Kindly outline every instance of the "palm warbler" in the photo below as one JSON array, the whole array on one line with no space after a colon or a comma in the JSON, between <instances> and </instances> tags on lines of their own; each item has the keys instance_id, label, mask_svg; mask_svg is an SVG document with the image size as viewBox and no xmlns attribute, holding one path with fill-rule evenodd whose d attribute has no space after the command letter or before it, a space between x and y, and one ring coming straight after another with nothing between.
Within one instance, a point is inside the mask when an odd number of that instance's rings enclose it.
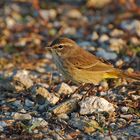
<instances>
[{"instance_id":1,"label":"palm warbler","mask_svg":"<svg viewBox=\"0 0 140 140\"><path fill-rule=\"evenodd\" d=\"M47 47L51 52L55 63L58 69L63 76L68 80L70 80L74 82L75 83L87 83L98 84L103 80L109 78L128 78L136 80L140 80L140 75L135 73L129 73L113 67L113 65L112 65L93 55L77 45L73 40L67 38L63 38L61 37L53 41L49 47Z\"/></svg>"}]
</instances>

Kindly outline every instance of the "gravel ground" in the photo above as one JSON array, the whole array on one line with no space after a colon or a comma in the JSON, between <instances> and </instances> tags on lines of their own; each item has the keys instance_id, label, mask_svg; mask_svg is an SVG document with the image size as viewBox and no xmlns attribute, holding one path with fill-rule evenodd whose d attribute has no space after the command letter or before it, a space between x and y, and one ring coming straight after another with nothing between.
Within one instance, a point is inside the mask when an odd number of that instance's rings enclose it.
<instances>
[{"instance_id":1,"label":"gravel ground","mask_svg":"<svg viewBox=\"0 0 140 140\"><path fill-rule=\"evenodd\" d=\"M127 9L124 5L114 3L110 1L99 4L92 6L90 0L86 1L80 0L76 2L72 0L67 2L62 0L54 2L48 1L40 1L40 11L36 2L33 4L25 0L24 2L18 1L0 1L0 7L0 82L0 139L14 139L12 140L25 139L56 140L74 139L77 140L118 140L136 140L140 139L140 82L122 79L115 80L103 81L97 86L94 86L92 91L86 96L86 92L89 88L89 86L77 93L73 94L78 87L72 83L64 80L62 76L59 74L50 54L44 48L55 38L61 35L68 37L76 41L82 47L99 57L103 57L115 66L128 71L140 71L140 14Z\"/></svg>"}]
</instances>

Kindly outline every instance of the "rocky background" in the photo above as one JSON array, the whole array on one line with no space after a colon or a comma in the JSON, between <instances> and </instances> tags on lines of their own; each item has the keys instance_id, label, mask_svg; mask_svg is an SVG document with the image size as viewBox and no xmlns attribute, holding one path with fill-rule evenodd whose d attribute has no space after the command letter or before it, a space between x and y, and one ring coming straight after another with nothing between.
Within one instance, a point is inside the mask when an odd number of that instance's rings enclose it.
<instances>
[{"instance_id":1,"label":"rocky background","mask_svg":"<svg viewBox=\"0 0 140 140\"><path fill-rule=\"evenodd\" d=\"M84 140L95 140L99 139L104 140L132 140L136 140L140 139L140 82L132 81L127 81L123 79L104 81L99 85L94 87L92 91L87 96L86 93L89 87L82 90L78 93L72 94L79 86L67 82L61 77L52 61L52 57L44 48L55 38L62 35L70 38L74 40L82 47L99 57L105 58L116 67L130 71L140 71L140 0L134 0L57 0L53 1L49 0L1 0L0 3L0 140L10 139L15 140L21 139L24 140L32 139L49 140L63 140L67 139Z\"/></svg>"}]
</instances>

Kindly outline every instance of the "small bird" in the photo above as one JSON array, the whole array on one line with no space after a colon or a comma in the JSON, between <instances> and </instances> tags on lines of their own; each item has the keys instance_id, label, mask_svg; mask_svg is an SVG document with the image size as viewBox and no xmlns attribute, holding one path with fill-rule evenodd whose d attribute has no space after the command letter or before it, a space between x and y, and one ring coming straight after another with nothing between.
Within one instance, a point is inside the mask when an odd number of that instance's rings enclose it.
<instances>
[{"instance_id":1,"label":"small bird","mask_svg":"<svg viewBox=\"0 0 140 140\"><path fill-rule=\"evenodd\" d=\"M55 63L58 69L63 76L68 80L70 80L75 83L80 84L87 83L91 84L98 85L102 80L110 78L129 78L135 80L140 80L140 74L133 73L129 73L125 71L115 68L114 67L114 66L99 58L87 51L82 48L72 40L64 37L59 37L52 42L50 46L47 47L51 52L52 55Z\"/></svg>"}]
</instances>

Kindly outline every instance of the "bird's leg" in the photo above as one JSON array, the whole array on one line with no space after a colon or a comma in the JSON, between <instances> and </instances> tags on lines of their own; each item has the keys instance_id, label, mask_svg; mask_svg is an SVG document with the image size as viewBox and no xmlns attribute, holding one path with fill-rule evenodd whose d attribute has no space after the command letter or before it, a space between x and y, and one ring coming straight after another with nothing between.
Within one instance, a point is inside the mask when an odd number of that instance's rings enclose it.
<instances>
[{"instance_id":1,"label":"bird's leg","mask_svg":"<svg viewBox=\"0 0 140 140\"><path fill-rule=\"evenodd\" d=\"M84 85L82 83L72 94L78 93L81 89L82 90Z\"/></svg>"},{"instance_id":2,"label":"bird's leg","mask_svg":"<svg viewBox=\"0 0 140 140\"><path fill-rule=\"evenodd\" d=\"M83 96L81 100L86 98L89 94L91 91L92 93L92 91L95 86L92 84L90 84L90 87Z\"/></svg>"},{"instance_id":3,"label":"bird's leg","mask_svg":"<svg viewBox=\"0 0 140 140\"><path fill-rule=\"evenodd\" d=\"M89 85L90 84L84 83L86 84L81 84L70 96L70 97L74 94L78 93L83 89Z\"/></svg>"}]
</instances>

